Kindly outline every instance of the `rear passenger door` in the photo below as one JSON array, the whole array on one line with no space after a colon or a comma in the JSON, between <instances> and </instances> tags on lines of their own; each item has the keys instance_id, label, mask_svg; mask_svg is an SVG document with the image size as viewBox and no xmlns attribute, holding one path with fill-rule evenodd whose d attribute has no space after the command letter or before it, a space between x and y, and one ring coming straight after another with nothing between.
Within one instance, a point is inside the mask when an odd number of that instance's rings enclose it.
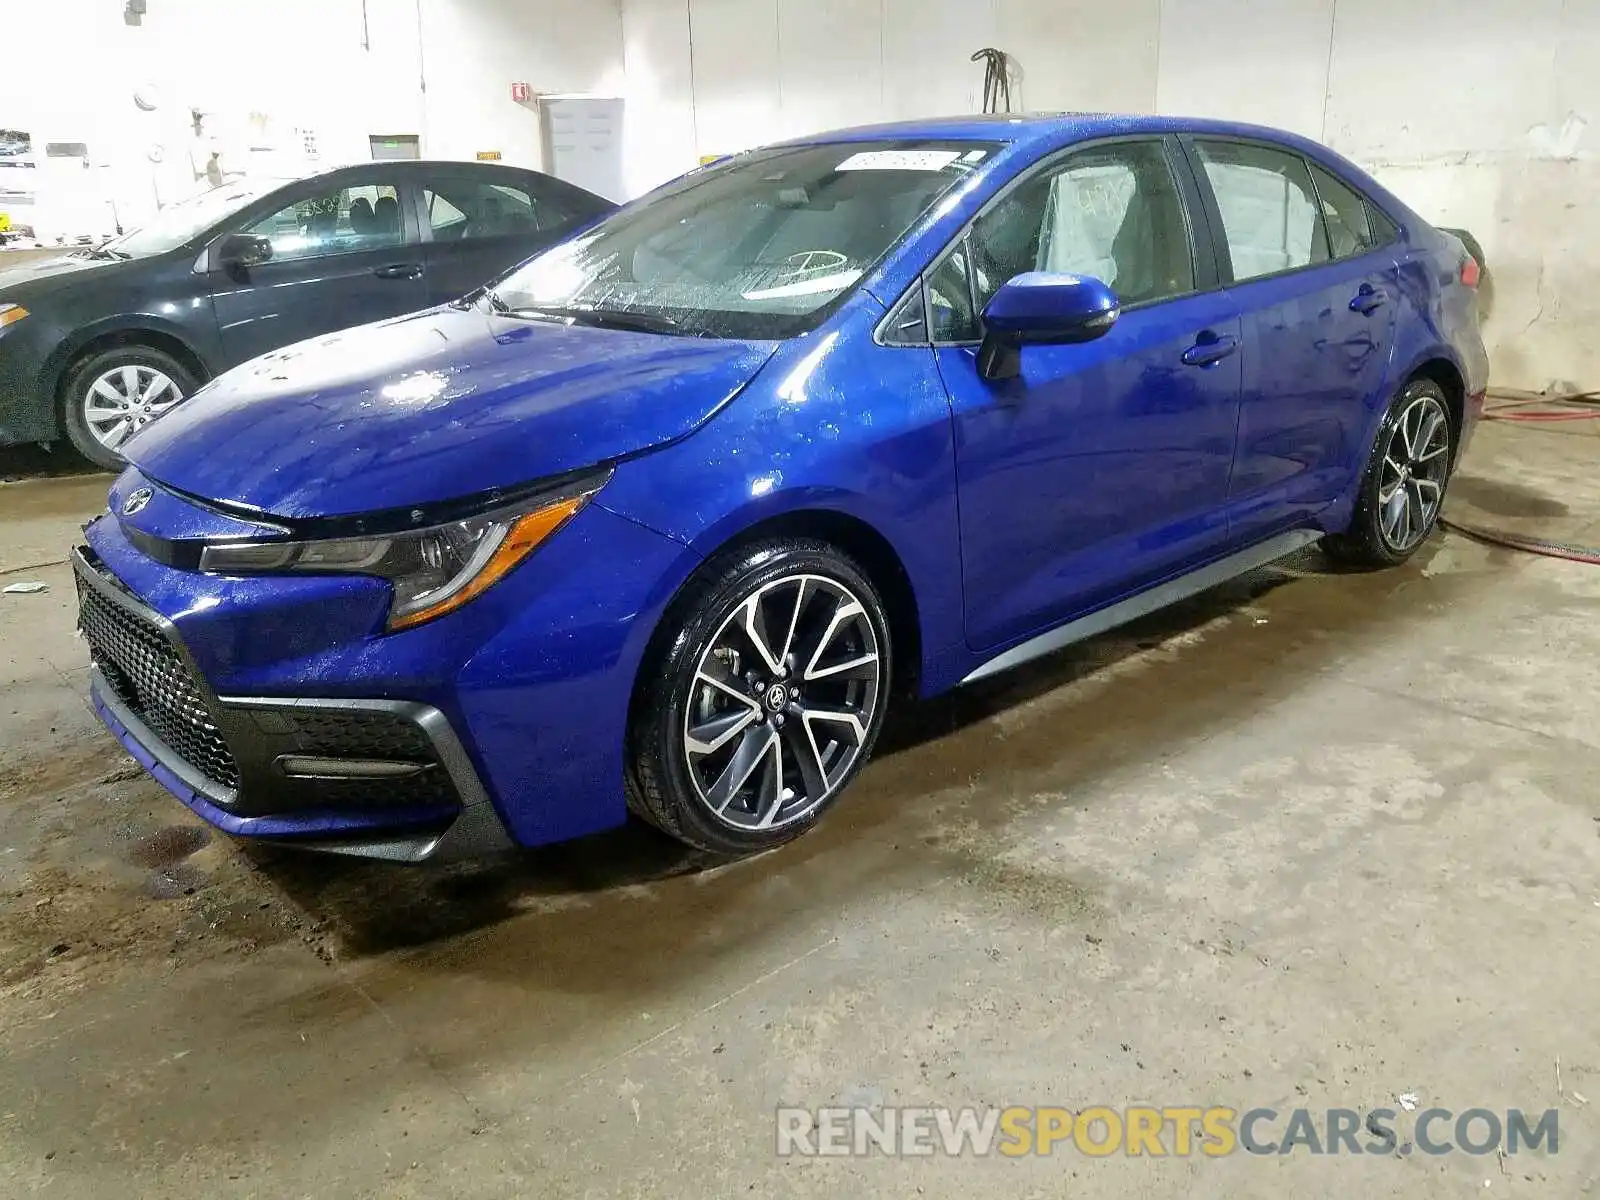
<instances>
[{"instance_id":1,"label":"rear passenger door","mask_svg":"<svg viewBox=\"0 0 1600 1200\"><path fill-rule=\"evenodd\" d=\"M1365 436L1373 408L1383 402L1393 344L1399 275L1392 250L1393 228L1349 185L1291 149L1259 142L1193 138L1188 147L1217 238L1220 271L1243 318L1243 384L1237 445L1229 486L1229 505L1234 541L1252 541L1301 522L1342 495L1366 458Z\"/></svg>"},{"instance_id":2,"label":"rear passenger door","mask_svg":"<svg viewBox=\"0 0 1600 1200\"><path fill-rule=\"evenodd\" d=\"M574 229L587 214L561 194L563 188L542 186L542 177L511 171L473 173L465 170L425 176L420 193L420 223L426 240L430 292L433 303L448 302L488 282Z\"/></svg>"}]
</instances>

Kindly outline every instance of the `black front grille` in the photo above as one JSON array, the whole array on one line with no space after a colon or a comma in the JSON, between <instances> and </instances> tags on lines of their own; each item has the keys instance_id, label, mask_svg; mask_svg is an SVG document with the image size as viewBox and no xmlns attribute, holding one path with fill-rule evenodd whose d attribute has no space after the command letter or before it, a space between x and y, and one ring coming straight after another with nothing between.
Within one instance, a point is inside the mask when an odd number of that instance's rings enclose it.
<instances>
[{"instance_id":1,"label":"black front grille","mask_svg":"<svg viewBox=\"0 0 1600 1200\"><path fill-rule=\"evenodd\" d=\"M89 644L92 659L115 695L171 750L202 775L225 789L237 789L240 779L237 763L221 731L204 689L167 635L153 621L105 597L92 582L78 578L79 624Z\"/></svg>"}]
</instances>

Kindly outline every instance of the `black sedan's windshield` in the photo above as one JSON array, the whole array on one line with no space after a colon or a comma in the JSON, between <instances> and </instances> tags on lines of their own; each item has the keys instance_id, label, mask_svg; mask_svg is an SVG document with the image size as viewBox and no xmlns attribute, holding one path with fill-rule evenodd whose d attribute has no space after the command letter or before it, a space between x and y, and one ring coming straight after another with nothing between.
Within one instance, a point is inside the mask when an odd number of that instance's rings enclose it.
<instances>
[{"instance_id":1,"label":"black sedan's windshield","mask_svg":"<svg viewBox=\"0 0 1600 1200\"><path fill-rule=\"evenodd\" d=\"M164 253L178 248L206 229L272 191L285 186L282 179L246 179L226 184L165 207L152 217L148 223L123 236L106 243L101 250L115 257L135 258Z\"/></svg>"},{"instance_id":2,"label":"black sedan's windshield","mask_svg":"<svg viewBox=\"0 0 1600 1200\"><path fill-rule=\"evenodd\" d=\"M946 191L995 152L992 143L913 142L835 143L759 152L691 177L607 219L585 235L545 253L498 285L490 299L500 311L688 335L734 337L789 337L815 326Z\"/></svg>"}]
</instances>

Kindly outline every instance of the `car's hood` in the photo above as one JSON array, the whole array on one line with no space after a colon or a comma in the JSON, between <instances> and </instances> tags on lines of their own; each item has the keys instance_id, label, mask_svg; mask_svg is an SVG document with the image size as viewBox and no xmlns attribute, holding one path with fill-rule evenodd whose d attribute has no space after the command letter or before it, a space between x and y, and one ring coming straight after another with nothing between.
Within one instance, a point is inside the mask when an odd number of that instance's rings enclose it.
<instances>
[{"instance_id":1,"label":"car's hood","mask_svg":"<svg viewBox=\"0 0 1600 1200\"><path fill-rule=\"evenodd\" d=\"M290 519L347 515L448 500L514 486L634 453L687 435L737 393L772 355L773 343L698 339L504 318L475 308L445 307L334 334L277 351L229 372L125 444L124 455L148 476L182 492Z\"/></svg>"},{"instance_id":2,"label":"car's hood","mask_svg":"<svg viewBox=\"0 0 1600 1200\"><path fill-rule=\"evenodd\" d=\"M55 257L36 259L20 265L0 270L0 301L5 300L14 290L26 287L32 290L33 284L66 275L72 275L115 268L121 260L89 258L85 255L64 253Z\"/></svg>"}]
</instances>

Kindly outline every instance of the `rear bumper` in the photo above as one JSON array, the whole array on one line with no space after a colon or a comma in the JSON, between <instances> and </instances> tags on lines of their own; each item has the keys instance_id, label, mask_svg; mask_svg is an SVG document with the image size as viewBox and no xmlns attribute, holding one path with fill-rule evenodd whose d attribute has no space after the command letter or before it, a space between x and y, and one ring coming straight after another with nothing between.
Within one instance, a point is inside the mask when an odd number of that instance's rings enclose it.
<instances>
[{"instance_id":1,"label":"rear bumper","mask_svg":"<svg viewBox=\"0 0 1600 1200\"><path fill-rule=\"evenodd\" d=\"M81 617L91 644L90 696L97 714L120 743L152 776L200 817L230 835L292 844L306 849L407 862L484 855L514 844L445 714L424 703L380 699L215 697L192 669L187 652L166 620L116 585L81 548L72 558L81 593ZM169 641L170 657L156 643L120 638L105 618L106 606Z\"/></svg>"}]
</instances>

